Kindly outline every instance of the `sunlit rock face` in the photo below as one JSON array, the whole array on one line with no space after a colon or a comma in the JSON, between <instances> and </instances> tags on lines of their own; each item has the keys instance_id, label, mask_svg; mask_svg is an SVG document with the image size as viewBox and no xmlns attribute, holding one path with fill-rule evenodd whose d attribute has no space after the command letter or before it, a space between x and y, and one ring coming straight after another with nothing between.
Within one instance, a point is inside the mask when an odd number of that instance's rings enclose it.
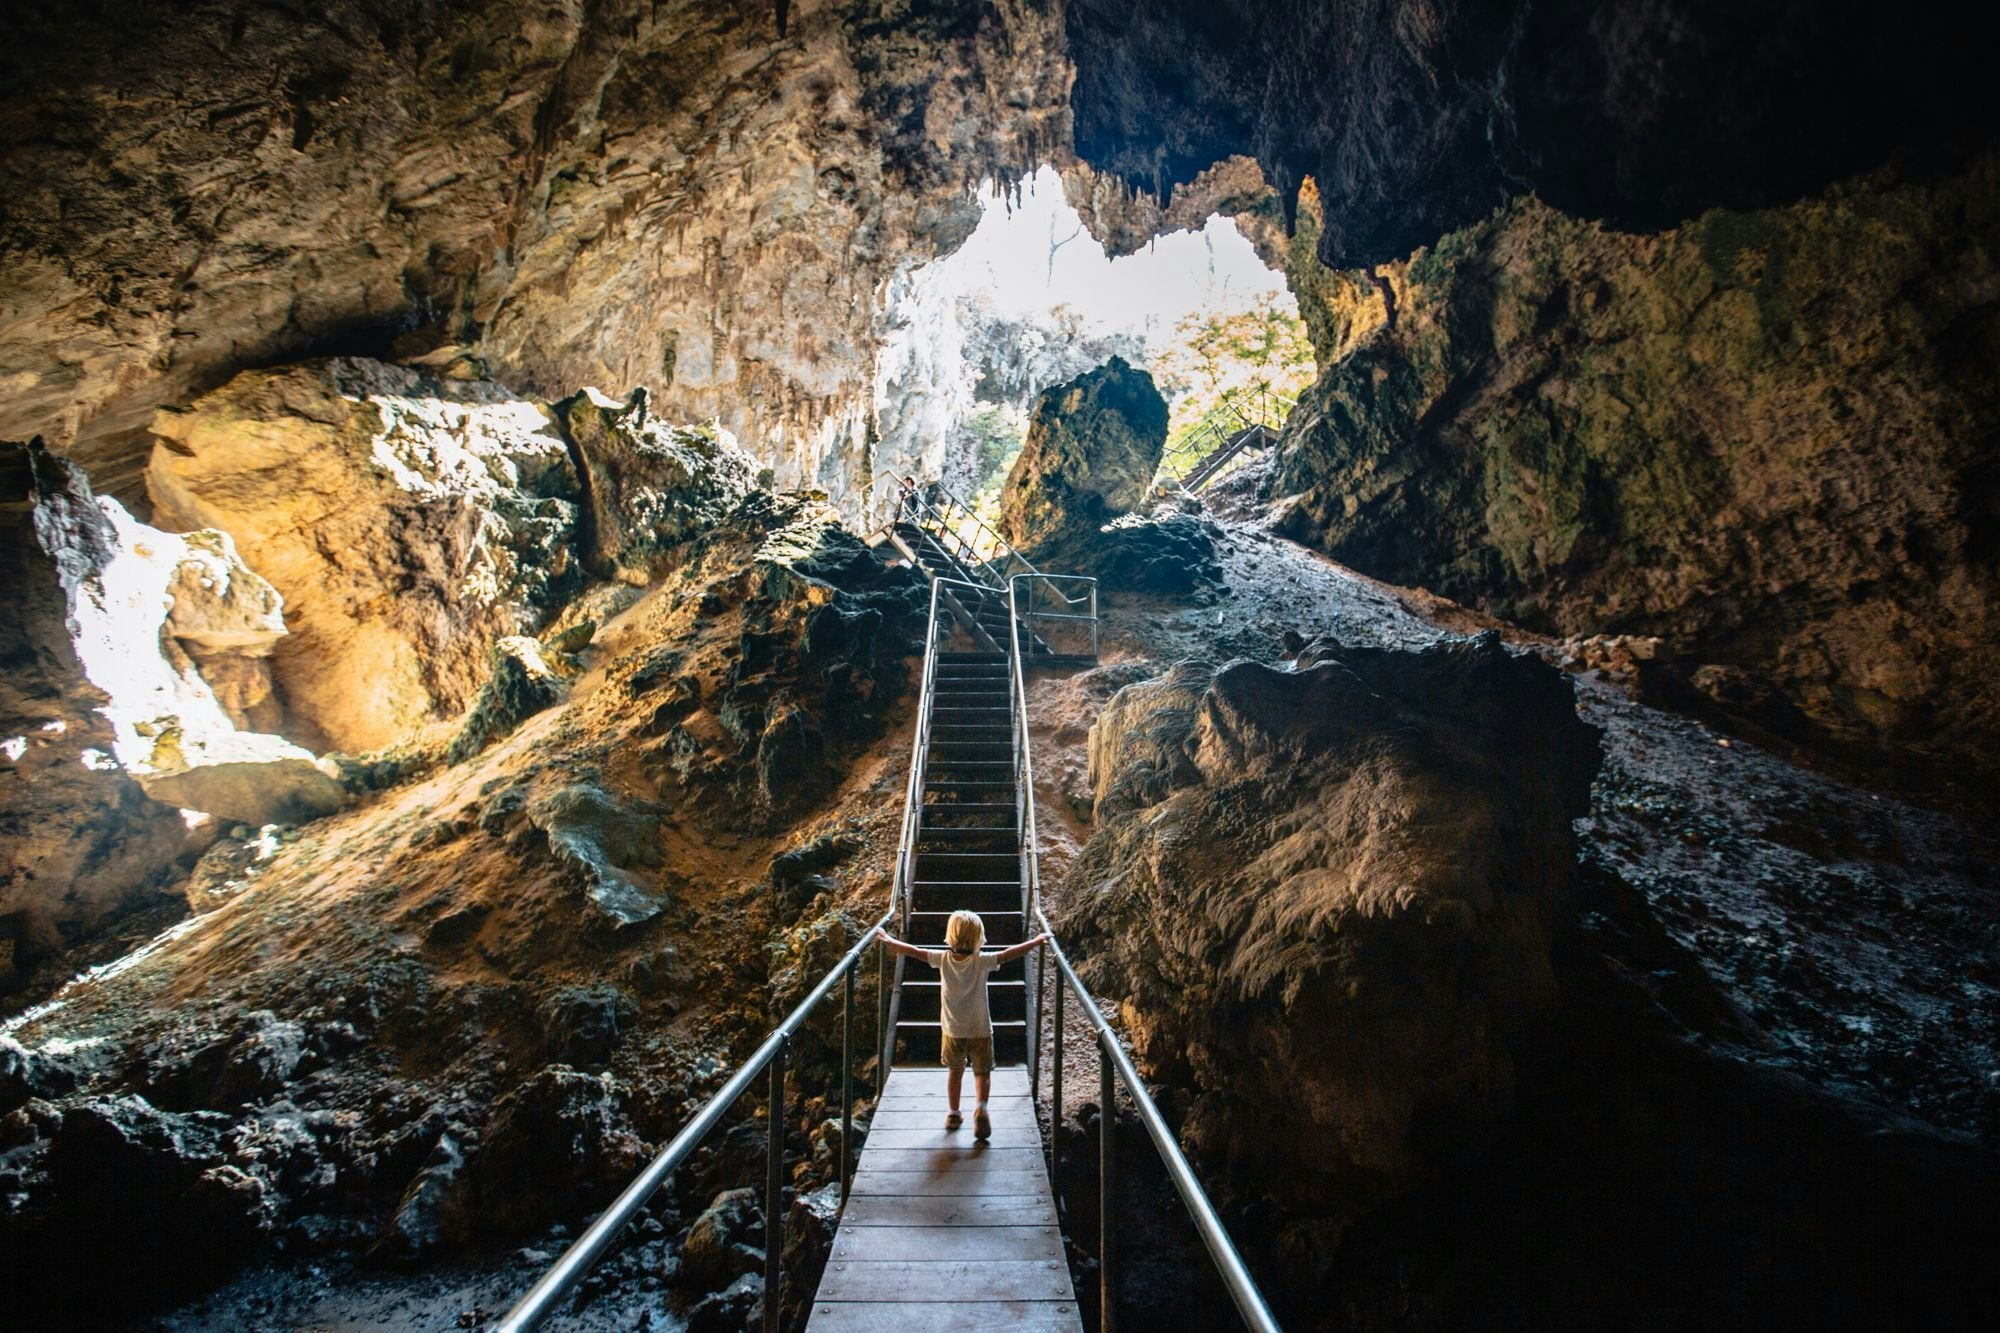
<instances>
[{"instance_id":1,"label":"sunlit rock face","mask_svg":"<svg viewBox=\"0 0 2000 1333\"><path fill-rule=\"evenodd\" d=\"M842 786L894 720L928 599L915 576L880 563L823 502L759 493L686 543L677 566L600 627L586 654L506 645L536 677L560 676L561 693L421 780L285 836L217 843L198 876L222 901L179 934L17 1030L21 1046L0 1046L9 1256L38 1268L82 1247L104 1247L106 1282L24 1284L13 1311L29 1321L94 1326L110 1308L164 1300L259 1253L365 1247L387 1263L415 1264L510 1240L560 1219L572 1227L606 1204L742 1058L770 1020L855 941L886 869L902 798L900 758L875 757L877 779ZM732 1146L684 1172L651 1205L671 1233L763 1149ZM825 1071L841 1045L837 1006L794 1038L793 1069ZM802 1190L827 1179L825 1155L803 1164ZM864 1012L876 1002L871 972L856 999Z\"/></svg>"},{"instance_id":2,"label":"sunlit rock face","mask_svg":"<svg viewBox=\"0 0 2000 1333\"><path fill-rule=\"evenodd\" d=\"M457 716L486 676L488 651L498 636L534 630L583 580L573 549L580 497L568 446L547 408L483 383L446 381L369 361L341 358L244 373L186 407L160 412L146 486L161 526L226 530L249 565L284 594L289 630L272 652L287 734L319 749L372 750L400 741L427 723Z\"/></svg>"},{"instance_id":3,"label":"sunlit rock face","mask_svg":"<svg viewBox=\"0 0 2000 1333\"><path fill-rule=\"evenodd\" d=\"M2000 337L1989 270L2000 235L2000 172L1990 161L1959 177L1931 182L1870 178L1806 203L1752 214L1716 212L1657 236L1620 235L1524 201L1382 273L1395 298L1395 322L1365 274L1331 275L1299 295L1320 340L1339 355L1288 424L1276 493L1296 493L1290 531L1373 576L1434 589L1527 625L1560 633L1658 636L1657 668L1679 679L1684 697L1789 736L1924 755L1945 765L1990 765L2000 714L1990 683L2000 662L1991 530L1996 497L1989 455L2000 412L1991 369Z\"/></svg>"},{"instance_id":4,"label":"sunlit rock face","mask_svg":"<svg viewBox=\"0 0 2000 1333\"><path fill-rule=\"evenodd\" d=\"M103 571L118 557L117 535L78 471L35 446L0 445L0 572L8 592L11 625L0 661L0 935L0 992L14 987L18 971L119 913L172 898L196 846L175 810L151 801L117 760L119 733L103 710L111 696L88 676L76 644L80 619L101 611ZM154 654L154 643L141 641L128 650Z\"/></svg>"},{"instance_id":5,"label":"sunlit rock face","mask_svg":"<svg viewBox=\"0 0 2000 1333\"><path fill-rule=\"evenodd\" d=\"M446 1L391 15L354 2L298 11L9 11L0 56L9 149L0 162L0 190L10 202L0 235L0 437L43 433L112 493L135 500L153 408L219 384L237 369L318 351L391 349L437 368L488 369L521 389L554 398L584 384L650 391L660 415L684 422L717 417L784 482L823 481L839 495L865 471L875 288L899 264L956 243L974 220L963 187L995 173L1015 176L1063 146L1068 75L1058 12L1030 0L936 5L680 3L534 6Z\"/></svg>"},{"instance_id":6,"label":"sunlit rock face","mask_svg":"<svg viewBox=\"0 0 2000 1333\"><path fill-rule=\"evenodd\" d=\"M1238 1189L1331 1228L1316 1243L1329 1246L1350 1211L1404 1188L1433 1168L1442 1141L1480 1135L1511 1103L1517 1043L1555 1003L1550 940L1565 919L1576 845L1569 821L1585 811L1598 759L1596 731L1578 720L1567 682L1536 658L1513 656L1487 635L1413 652L1312 644L1293 670L1243 660L1218 669L1187 663L1116 695L1092 730L1091 773L1101 826L1067 874L1062 930L1088 958L1085 977L1103 993L1125 996L1126 1030L1136 1050L1162 1080L1194 1090L1182 1133L1224 1195Z\"/></svg>"},{"instance_id":7,"label":"sunlit rock face","mask_svg":"<svg viewBox=\"0 0 2000 1333\"><path fill-rule=\"evenodd\" d=\"M1337 268L1390 261L1478 219L1510 196L1532 191L1564 211L1641 229L1668 225L1713 206L1753 207L1791 199L1906 148L1942 157L1991 133L1996 113L1951 14L1907 12L1890 21L1852 1L1814 6L1767 0L1718 7L1679 0L1562 0L1489 4L1428 0L1291 5L1268 0L1071 0L1064 9L1073 59L1076 151L1097 168L1164 197L1235 154L1252 154L1286 203L1303 177L1317 178L1329 206L1319 256Z\"/></svg>"}]
</instances>

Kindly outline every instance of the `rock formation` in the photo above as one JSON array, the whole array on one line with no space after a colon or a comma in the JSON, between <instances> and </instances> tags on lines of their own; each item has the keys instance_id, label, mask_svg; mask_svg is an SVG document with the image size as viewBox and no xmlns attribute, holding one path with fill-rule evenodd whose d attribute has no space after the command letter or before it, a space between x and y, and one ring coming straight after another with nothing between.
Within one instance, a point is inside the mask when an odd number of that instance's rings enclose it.
<instances>
[{"instance_id":1,"label":"rock formation","mask_svg":"<svg viewBox=\"0 0 2000 1333\"><path fill-rule=\"evenodd\" d=\"M787 483L856 487L865 470L875 288L899 265L953 246L973 224L967 184L1023 172L1063 148L1068 78L1059 10L1035 0L983 5L614 3L574 9L450 2L392 16L345 1L312 13L12 10L0 24L7 151L0 161L7 319L0 329L0 439L42 432L113 494L135 501L152 409L219 385L240 369L333 350L396 355L477 373L553 398L583 384L648 389L659 416L676 422L718 418Z\"/></svg>"},{"instance_id":2,"label":"rock formation","mask_svg":"<svg viewBox=\"0 0 2000 1333\"><path fill-rule=\"evenodd\" d=\"M1328 351L1341 351L1288 424L1276 492L1300 495L1288 529L1365 572L1476 603L1503 617L1554 633L1658 636L1660 666L1728 712L1781 734L1919 754L1943 764L1983 763L2000 734L2000 708L1990 684L2000 659L1987 515L1995 499L1986 453L2000 405L1973 349L1999 345L1985 258L2000 238L1996 166L1990 161L1949 182L1870 179L1804 204L1752 214L1716 212L1660 236L1626 237L1525 201L1387 271L1395 323L1360 274L1299 291Z\"/></svg>"},{"instance_id":3,"label":"rock formation","mask_svg":"<svg viewBox=\"0 0 2000 1333\"><path fill-rule=\"evenodd\" d=\"M10 625L0 647L0 872L0 990L12 990L21 969L123 912L175 895L189 849L187 831L173 809L153 803L113 757L118 735L102 708L109 696L88 678L75 646L77 606L91 598L91 585L114 555L117 539L78 470L35 445L0 445L0 581L9 590Z\"/></svg>"},{"instance_id":4,"label":"rock formation","mask_svg":"<svg viewBox=\"0 0 2000 1333\"><path fill-rule=\"evenodd\" d=\"M1045 392L1037 402L1023 450L1001 490L1000 534L1032 557L1040 549L1090 534L1112 519L1138 509L1147 496L1165 446L1168 411L1149 374L1114 356L1105 365Z\"/></svg>"},{"instance_id":5,"label":"rock formation","mask_svg":"<svg viewBox=\"0 0 2000 1333\"><path fill-rule=\"evenodd\" d=\"M1070 0L1064 12L1073 60L1076 151L1093 166L1164 199L1235 155L1253 155L1288 209L1301 179L1317 178L1330 206L1319 241L1320 259L1340 270L1394 260L1480 218L1510 197L1532 192L1569 214L1642 229L1666 226L1714 207L1750 208L1792 200L1905 149L1935 161L1989 137L1997 120L1958 30L1960 17L1940 10L1889 22L1854 0L1810 6L1763 0L1720 8L1663 0L1565 0L1496 4L1348 0L1305 8L1263 0Z\"/></svg>"},{"instance_id":6,"label":"rock formation","mask_svg":"<svg viewBox=\"0 0 2000 1333\"><path fill-rule=\"evenodd\" d=\"M231 838L210 853L240 879L231 896L113 977L79 985L0 1050L0 1167L8 1254L35 1265L90 1242L113 1246L101 1284L42 1284L18 1296L21 1317L97 1321L120 1302L165 1300L276 1244L301 1253L362 1246L386 1264L408 1265L578 1218L603 1205L744 1051L778 992L855 938L848 902L875 903L902 796L896 769L829 802L859 753L880 738L907 685L906 657L926 600L907 574L881 566L822 501L756 493L722 523L690 539L677 567L594 634L592 671L566 673L566 694L465 757L244 858ZM653 1217L687 1217L763 1159L747 1124L653 1204ZM825 1037L801 1033L793 1066L802 1076L827 1064ZM774 862L815 866L804 896ZM90 1058L63 1057L63 1040L89 1032ZM803 1183L826 1178L805 1146ZM871 977L856 1003L875 1003Z\"/></svg>"},{"instance_id":7,"label":"rock formation","mask_svg":"<svg viewBox=\"0 0 2000 1333\"><path fill-rule=\"evenodd\" d=\"M1092 731L1091 768L1101 826L1066 875L1061 928L1089 958L1084 975L1099 992L1122 997L1126 1035L1154 1075L1191 1091L1181 1136L1224 1192L1273 1197L1286 1209L1338 1220L1435 1170L1443 1137L1477 1136L1509 1107L1520 1043L1555 1003L1550 950L1567 917L1576 846L1569 822L1585 811L1598 758L1595 731L1577 719L1566 681L1535 658L1510 654L1492 635L1411 652L1313 644L1290 671L1242 660L1217 670L1183 663L1162 679L1121 690Z\"/></svg>"},{"instance_id":8,"label":"rock formation","mask_svg":"<svg viewBox=\"0 0 2000 1333\"><path fill-rule=\"evenodd\" d=\"M572 552L578 509L578 482L562 432L544 408L479 382L444 381L375 362L338 358L242 374L186 408L160 412L147 486L157 521L165 527L225 529L249 564L284 595L291 634L277 645L273 662L288 735L319 748L365 751L402 741L425 724L461 714L485 676L488 653L497 637L534 629L583 582Z\"/></svg>"}]
</instances>

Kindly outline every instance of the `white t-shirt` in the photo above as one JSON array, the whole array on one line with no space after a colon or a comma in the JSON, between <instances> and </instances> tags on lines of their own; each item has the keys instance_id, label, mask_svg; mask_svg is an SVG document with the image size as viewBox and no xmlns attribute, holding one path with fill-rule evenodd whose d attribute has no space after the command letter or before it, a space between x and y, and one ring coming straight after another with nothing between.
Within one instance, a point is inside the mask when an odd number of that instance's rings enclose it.
<instances>
[{"instance_id":1,"label":"white t-shirt","mask_svg":"<svg viewBox=\"0 0 2000 1333\"><path fill-rule=\"evenodd\" d=\"M991 1037L992 1033L986 986L987 977L999 964L997 953L975 953L962 956L947 950L928 950L924 960L938 969L942 980L940 1009L943 1036L974 1040Z\"/></svg>"}]
</instances>

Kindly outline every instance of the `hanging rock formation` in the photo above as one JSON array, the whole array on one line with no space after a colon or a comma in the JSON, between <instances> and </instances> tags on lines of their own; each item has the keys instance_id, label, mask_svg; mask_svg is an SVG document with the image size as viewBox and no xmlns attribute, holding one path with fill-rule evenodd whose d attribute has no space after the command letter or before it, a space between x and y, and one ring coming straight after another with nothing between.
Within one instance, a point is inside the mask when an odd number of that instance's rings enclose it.
<instances>
[{"instance_id":1,"label":"hanging rock formation","mask_svg":"<svg viewBox=\"0 0 2000 1333\"><path fill-rule=\"evenodd\" d=\"M1 249L0 438L43 433L113 494L135 501L151 413L253 366L335 350L406 356L553 397L585 384L646 389L664 419L722 422L787 484L823 484L838 494L861 481L872 370L873 292L897 265L957 244L977 217L963 187L998 173L1014 177L1063 148L1068 79L1059 10L1038 0L930 5L688 1L660 6L629 0L575 7L454 0L393 13L345 0L309 11L12 8L0 22L0 121L12 127L0 161Z\"/></svg>"}]
</instances>

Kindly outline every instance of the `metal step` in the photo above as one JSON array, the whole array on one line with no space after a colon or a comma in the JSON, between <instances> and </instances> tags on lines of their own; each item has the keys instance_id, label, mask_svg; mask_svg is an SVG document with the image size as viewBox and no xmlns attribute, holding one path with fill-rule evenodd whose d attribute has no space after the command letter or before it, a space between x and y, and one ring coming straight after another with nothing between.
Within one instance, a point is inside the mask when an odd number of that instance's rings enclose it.
<instances>
[{"instance_id":1,"label":"metal step","mask_svg":"<svg viewBox=\"0 0 2000 1333\"><path fill-rule=\"evenodd\" d=\"M941 1047L941 1026L934 1022L899 1022L897 1028L895 1058L896 1064L937 1064ZM1027 1037L1025 1021L1004 1021L996 1018L992 1020L995 1065L1017 1065L1025 1062ZM969 1116L970 1096L966 1100L966 1109Z\"/></svg>"},{"instance_id":2,"label":"metal step","mask_svg":"<svg viewBox=\"0 0 2000 1333\"><path fill-rule=\"evenodd\" d=\"M910 913L908 942L927 948L943 947L946 943L946 930L951 911L914 911ZM980 913L986 929L985 943L988 948L1004 947L1020 942L1023 937L1023 915L1016 906L1016 910Z\"/></svg>"},{"instance_id":3,"label":"metal step","mask_svg":"<svg viewBox=\"0 0 2000 1333\"><path fill-rule=\"evenodd\" d=\"M905 1020L916 1022L937 1021L940 1011L941 981L913 982L905 981L899 1014ZM1026 1013L1026 983L1022 981L991 981L988 990L990 1016L996 1020L1022 1020Z\"/></svg>"},{"instance_id":4,"label":"metal step","mask_svg":"<svg viewBox=\"0 0 2000 1333\"><path fill-rule=\"evenodd\" d=\"M990 913L1020 913L1023 896L1019 882L953 883L924 886L913 886L910 891L910 901L913 912L946 912L963 909L979 912L983 917Z\"/></svg>"}]
</instances>

